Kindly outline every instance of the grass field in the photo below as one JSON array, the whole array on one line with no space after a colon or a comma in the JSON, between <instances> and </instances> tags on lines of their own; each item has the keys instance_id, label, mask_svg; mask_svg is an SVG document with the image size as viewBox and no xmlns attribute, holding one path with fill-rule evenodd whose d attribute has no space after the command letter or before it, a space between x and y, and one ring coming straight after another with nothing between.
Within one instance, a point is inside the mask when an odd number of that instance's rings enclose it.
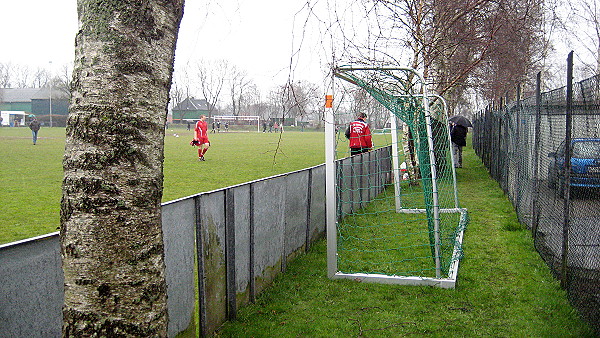
<instances>
[{"instance_id":1,"label":"grass field","mask_svg":"<svg viewBox=\"0 0 600 338\"><path fill-rule=\"evenodd\" d=\"M165 145L163 202L199 193L305 168L324 163L324 132L302 132L268 133L246 132L221 132L210 135L211 147L205 157L207 162L198 162L196 148L189 145L194 131L187 131L184 126L171 126L166 132ZM49 233L58 230L62 179L62 159L64 151L65 128L41 128L37 145L33 146L29 128L0 128L0 156L2 164L0 170L0 244ZM378 144L388 143L384 135L377 135L375 139ZM346 151L343 140L339 148Z\"/></svg>"},{"instance_id":2,"label":"grass field","mask_svg":"<svg viewBox=\"0 0 600 338\"><path fill-rule=\"evenodd\" d=\"M470 149L465 148L464 167L457 172L461 205L469 209L471 221L465 233L463 257L457 290L444 290L435 288L364 284L346 280L329 280L326 276L326 246L324 241L317 242L308 253L288 265L286 273L278 277L270 288L257 299L256 303L241 309L236 320L226 324L218 335L222 337L421 337L593 337L593 333L568 303L566 295L534 249L530 233L519 224L511 204ZM287 132L283 134L235 133L211 135L212 146L206 156L207 162L197 162L194 148L190 147L191 132L181 129L170 129L166 138L164 201L319 164L324 162L323 133L311 132ZM38 145L33 147L29 130L24 128L0 128L0 244L51 232L57 229L62 175L61 161L64 144L64 128L42 128ZM386 141L378 140L379 146Z\"/></svg>"},{"instance_id":3,"label":"grass field","mask_svg":"<svg viewBox=\"0 0 600 338\"><path fill-rule=\"evenodd\" d=\"M193 132L177 127L168 129L165 142L164 179L163 202L195 194L324 163L324 149L323 132L287 132L282 134L249 132L223 132L209 135L212 145L206 155L207 162L198 162L196 148L189 145ZM37 145L33 146L29 128L0 128L0 235L0 244L58 231L62 175L62 159L64 151L65 128L41 128Z\"/></svg>"}]
</instances>

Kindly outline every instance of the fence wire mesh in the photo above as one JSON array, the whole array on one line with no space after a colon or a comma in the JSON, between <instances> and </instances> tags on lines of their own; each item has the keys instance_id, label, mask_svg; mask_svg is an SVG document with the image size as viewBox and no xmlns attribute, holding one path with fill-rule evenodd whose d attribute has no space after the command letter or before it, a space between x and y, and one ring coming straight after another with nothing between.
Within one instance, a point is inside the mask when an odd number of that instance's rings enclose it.
<instances>
[{"instance_id":1,"label":"fence wire mesh","mask_svg":"<svg viewBox=\"0 0 600 338\"><path fill-rule=\"evenodd\" d=\"M542 93L506 105L499 109L487 109L477 113L473 119L473 145L477 153L514 205L520 221L532 231L536 248L568 293L571 302L600 335L600 95L599 76L573 84L572 91L569 86Z\"/></svg>"}]
</instances>

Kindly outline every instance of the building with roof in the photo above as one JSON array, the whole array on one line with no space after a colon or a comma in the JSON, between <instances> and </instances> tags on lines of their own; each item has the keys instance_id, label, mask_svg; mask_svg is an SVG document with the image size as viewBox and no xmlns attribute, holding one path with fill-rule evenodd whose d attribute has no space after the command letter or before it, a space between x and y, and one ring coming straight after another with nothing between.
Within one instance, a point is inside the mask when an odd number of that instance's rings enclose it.
<instances>
[{"instance_id":1,"label":"building with roof","mask_svg":"<svg viewBox=\"0 0 600 338\"><path fill-rule=\"evenodd\" d=\"M188 97L175 106L172 110L172 118L174 123L184 123L184 121L192 121L199 120L202 115L209 115L209 106L208 102L204 99L196 99L192 97Z\"/></svg>"},{"instance_id":2,"label":"building with roof","mask_svg":"<svg viewBox=\"0 0 600 338\"><path fill-rule=\"evenodd\" d=\"M32 114L36 116L40 122L46 125L50 125L51 120L53 126L65 126L69 105L69 98L67 94L58 89L51 90L51 88L0 88L0 111L5 112L19 112L19 114Z\"/></svg>"}]
</instances>

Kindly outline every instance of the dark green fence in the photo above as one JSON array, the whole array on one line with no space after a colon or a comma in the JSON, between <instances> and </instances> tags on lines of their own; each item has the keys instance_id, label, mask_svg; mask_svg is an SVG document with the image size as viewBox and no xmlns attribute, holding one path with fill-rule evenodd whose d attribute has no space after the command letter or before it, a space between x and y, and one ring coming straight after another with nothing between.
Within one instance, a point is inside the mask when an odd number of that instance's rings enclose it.
<instances>
[{"instance_id":1,"label":"dark green fence","mask_svg":"<svg viewBox=\"0 0 600 338\"><path fill-rule=\"evenodd\" d=\"M488 108L476 114L473 119L473 145L476 152L515 206L520 221L532 231L536 248L568 293L570 301L600 335L600 77L597 76L550 91L541 93L539 75L537 95L514 101L497 109Z\"/></svg>"}]
</instances>

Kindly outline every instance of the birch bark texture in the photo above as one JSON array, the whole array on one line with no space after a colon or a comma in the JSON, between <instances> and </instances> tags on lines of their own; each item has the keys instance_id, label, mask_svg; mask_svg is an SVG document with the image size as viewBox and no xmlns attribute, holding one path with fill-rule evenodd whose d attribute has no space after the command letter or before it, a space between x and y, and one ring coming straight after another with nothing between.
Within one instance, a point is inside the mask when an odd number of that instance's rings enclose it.
<instances>
[{"instance_id":1,"label":"birch bark texture","mask_svg":"<svg viewBox=\"0 0 600 338\"><path fill-rule=\"evenodd\" d=\"M168 319L164 258L161 222L161 203L163 183L163 158L165 125L178 31L183 12L184 0L77 0L79 27L75 42L75 54L70 111L67 122L65 154L63 160L64 174L60 232L65 288L63 312L63 336L166 336Z\"/></svg>"}]
</instances>

